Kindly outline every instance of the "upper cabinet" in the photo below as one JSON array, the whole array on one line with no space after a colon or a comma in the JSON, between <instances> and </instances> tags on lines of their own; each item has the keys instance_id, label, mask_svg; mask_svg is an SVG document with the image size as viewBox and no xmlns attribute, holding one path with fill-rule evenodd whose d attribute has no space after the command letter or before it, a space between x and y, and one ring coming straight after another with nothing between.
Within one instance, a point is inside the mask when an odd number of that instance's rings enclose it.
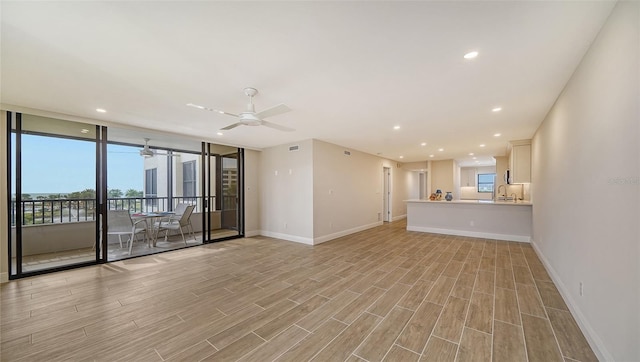
<instances>
[{"instance_id":1,"label":"upper cabinet","mask_svg":"<svg viewBox=\"0 0 640 362\"><path fill-rule=\"evenodd\" d=\"M531 183L531 140L510 141L511 151L509 157L509 166L511 179L511 183Z\"/></svg>"},{"instance_id":2,"label":"upper cabinet","mask_svg":"<svg viewBox=\"0 0 640 362\"><path fill-rule=\"evenodd\" d=\"M463 187L475 187L476 185L476 168L464 167L460 169L460 186Z\"/></svg>"}]
</instances>

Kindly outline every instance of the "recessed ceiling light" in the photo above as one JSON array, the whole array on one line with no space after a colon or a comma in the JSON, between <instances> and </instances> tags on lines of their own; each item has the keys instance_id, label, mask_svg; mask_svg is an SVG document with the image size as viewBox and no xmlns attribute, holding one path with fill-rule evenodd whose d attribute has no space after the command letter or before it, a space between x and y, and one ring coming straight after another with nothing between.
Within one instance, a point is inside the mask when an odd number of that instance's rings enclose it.
<instances>
[{"instance_id":1,"label":"recessed ceiling light","mask_svg":"<svg viewBox=\"0 0 640 362\"><path fill-rule=\"evenodd\" d=\"M445 150L443 148L439 148L438 150L439 152L443 152Z\"/></svg>"},{"instance_id":2,"label":"recessed ceiling light","mask_svg":"<svg viewBox=\"0 0 640 362\"><path fill-rule=\"evenodd\" d=\"M97 108L96 111L100 113L106 113L106 110L101 108Z\"/></svg>"},{"instance_id":3,"label":"recessed ceiling light","mask_svg":"<svg viewBox=\"0 0 640 362\"><path fill-rule=\"evenodd\" d=\"M399 127L401 126L397 125L392 128L395 130L397 130L401 128Z\"/></svg>"},{"instance_id":4,"label":"recessed ceiling light","mask_svg":"<svg viewBox=\"0 0 640 362\"><path fill-rule=\"evenodd\" d=\"M480 163L480 161L475 161L475 163Z\"/></svg>"},{"instance_id":5,"label":"recessed ceiling light","mask_svg":"<svg viewBox=\"0 0 640 362\"><path fill-rule=\"evenodd\" d=\"M472 152L467 155L472 156L475 154Z\"/></svg>"},{"instance_id":6,"label":"recessed ceiling light","mask_svg":"<svg viewBox=\"0 0 640 362\"><path fill-rule=\"evenodd\" d=\"M476 160L478 158L476 157L472 157L472 159Z\"/></svg>"},{"instance_id":7,"label":"recessed ceiling light","mask_svg":"<svg viewBox=\"0 0 640 362\"><path fill-rule=\"evenodd\" d=\"M472 59L477 57L479 53L476 51L471 51L473 52L466 53L464 56L465 59Z\"/></svg>"},{"instance_id":8,"label":"recessed ceiling light","mask_svg":"<svg viewBox=\"0 0 640 362\"><path fill-rule=\"evenodd\" d=\"M431 158L436 157L432 154L428 156Z\"/></svg>"},{"instance_id":9,"label":"recessed ceiling light","mask_svg":"<svg viewBox=\"0 0 640 362\"><path fill-rule=\"evenodd\" d=\"M89 133L89 130L87 129L81 129L81 133L85 134Z\"/></svg>"},{"instance_id":10,"label":"recessed ceiling light","mask_svg":"<svg viewBox=\"0 0 640 362\"><path fill-rule=\"evenodd\" d=\"M221 132L217 132L217 135L221 136L224 134Z\"/></svg>"},{"instance_id":11,"label":"recessed ceiling light","mask_svg":"<svg viewBox=\"0 0 640 362\"><path fill-rule=\"evenodd\" d=\"M401 159L403 159L405 157L401 155L401 156L398 157Z\"/></svg>"},{"instance_id":12,"label":"recessed ceiling light","mask_svg":"<svg viewBox=\"0 0 640 362\"><path fill-rule=\"evenodd\" d=\"M496 107L492 109L492 112L498 112L502 110L502 108L500 107Z\"/></svg>"},{"instance_id":13,"label":"recessed ceiling light","mask_svg":"<svg viewBox=\"0 0 640 362\"><path fill-rule=\"evenodd\" d=\"M428 144L426 142L422 142L421 145L421 146L425 146Z\"/></svg>"},{"instance_id":14,"label":"recessed ceiling light","mask_svg":"<svg viewBox=\"0 0 640 362\"><path fill-rule=\"evenodd\" d=\"M480 144L479 147L484 147L487 145L484 144Z\"/></svg>"},{"instance_id":15,"label":"recessed ceiling light","mask_svg":"<svg viewBox=\"0 0 640 362\"><path fill-rule=\"evenodd\" d=\"M496 133L495 132L494 137L500 137L501 135L501 133Z\"/></svg>"}]
</instances>

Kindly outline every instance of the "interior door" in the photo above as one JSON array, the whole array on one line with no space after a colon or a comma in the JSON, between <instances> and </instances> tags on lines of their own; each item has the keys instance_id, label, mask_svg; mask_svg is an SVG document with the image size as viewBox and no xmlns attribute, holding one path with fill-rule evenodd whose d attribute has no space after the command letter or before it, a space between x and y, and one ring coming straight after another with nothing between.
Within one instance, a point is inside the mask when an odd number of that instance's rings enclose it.
<instances>
[{"instance_id":1,"label":"interior door","mask_svg":"<svg viewBox=\"0 0 640 362\"><path fill-rule=\"evenodd\" d=\"M391 204L390 199L391 194L390 189L390 168L385 167L383 170L383 222L389 222L391 218L391 214L390 207Z\"/></svg>"}]
</instances>

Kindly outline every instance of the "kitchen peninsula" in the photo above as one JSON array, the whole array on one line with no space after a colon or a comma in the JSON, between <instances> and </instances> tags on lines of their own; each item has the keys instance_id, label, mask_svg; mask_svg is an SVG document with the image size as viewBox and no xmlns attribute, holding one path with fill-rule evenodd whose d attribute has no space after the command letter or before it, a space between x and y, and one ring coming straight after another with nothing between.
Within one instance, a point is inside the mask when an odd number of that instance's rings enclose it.
<instances>
[{"instance_id":1,"label":"kitchen peninsula","mask_svg":"<svg viewBox=\"0 0 640 362\"><path fill-rule=\"evenodd\" d=\"M407 201L407 230L443 234L522 242L530 242L532 234L532 204L528 202L521 202L482 200L469 200L435 201L415 199Z\"/></svg>"}]
</instances>

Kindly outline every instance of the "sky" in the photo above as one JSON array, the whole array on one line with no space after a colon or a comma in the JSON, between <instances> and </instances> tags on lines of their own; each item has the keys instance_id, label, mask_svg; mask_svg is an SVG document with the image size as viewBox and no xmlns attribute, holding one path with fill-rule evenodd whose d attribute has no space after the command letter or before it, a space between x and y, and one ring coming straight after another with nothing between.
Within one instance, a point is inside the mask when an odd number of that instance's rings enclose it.
<instances>
[{"instance_id":1,"label":"sky","mask_svg":"<svg viewBox=\"0 0 640 362\"><path fill-rule=\"evenodd\" d=\"M95 163L95 142L22 134L22 194L57 193L67 194L76 191L96 188ZM109 144L107 148L108 154L108 189L119 189L125 192L129 189L143 191L144 164L143 159L138 152L140 148L134 147ZM12 134L12 154L15 154L15 134ZM15 165L13 165L12 175L15 175ZM15 191L15 179L11 184Z\"/></svg>"}]
</instances>

